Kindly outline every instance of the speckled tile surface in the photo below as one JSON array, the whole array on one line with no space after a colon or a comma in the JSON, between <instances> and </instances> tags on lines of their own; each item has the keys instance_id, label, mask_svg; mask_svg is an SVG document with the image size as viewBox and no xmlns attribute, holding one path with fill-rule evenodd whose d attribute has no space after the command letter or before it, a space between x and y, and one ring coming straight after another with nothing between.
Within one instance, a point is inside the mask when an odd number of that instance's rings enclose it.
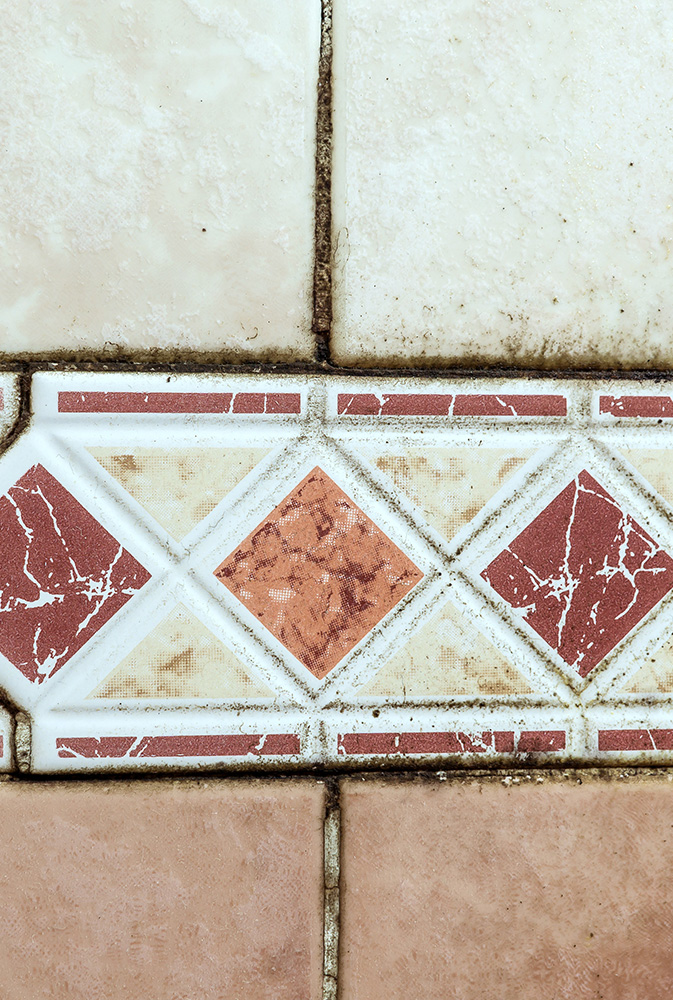
<instances>
[{"instance_id":1,"label":"speckled tile surface","mask_svg":"<svg viewBox=\"0 0 673 1000\"><path fill-rule=\"evenodd\" d=\"M0 200L0 356L93 357L164 354L272 360L310 357L314 211L315 118L320 29L320 0L165 0L160 4L56 0L52 3L5 4L0 29L4 97L0 120L3 154Z\"/></svg>"},{"instance_id":2,"label":"speckled tile surface","mask_svg":"<svg viewBox=\"0 0 673 1000\"><path fill-rule=\"evenodd\" d=\"M19 756L8 743L8 758L35 772L174 768L281 769L327 767L669 762L673 749L673 453L669 442L673 386L665 381L325 378L317 375L255 376L44 372L32 376L32 417L0 458L0 526L4 540L0 614L0 684L19 719Z\"/></svg>"},{"instance_id":3,"label":"speckled tile surface","mask_svg":"<svg viewBox=\"0 0 673 1000\"><path fill-rule=\"evenodd\" d=\"M558 5L519 0L408 3L403 0L334 0L335 155L333 180L334 290L333 357L344 365L507 365L531 368L671 368L673 295L670 279L673 139L669 126L673 64L670 45L672 14L656 0L570 0Z\"/></svg>"}]
</instances>

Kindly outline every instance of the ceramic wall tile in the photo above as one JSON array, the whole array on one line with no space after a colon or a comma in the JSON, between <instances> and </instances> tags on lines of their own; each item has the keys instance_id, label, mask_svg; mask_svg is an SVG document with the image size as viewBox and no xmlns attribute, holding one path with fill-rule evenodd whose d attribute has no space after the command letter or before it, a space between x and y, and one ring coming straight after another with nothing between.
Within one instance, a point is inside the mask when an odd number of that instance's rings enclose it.
<instances>
[{"instance_id":1,"label":"ceramic wall tile","mask_svg":"<svg viewBox=\"0 0 673 1000\"><path fill-rule=\"evenodd\" d=\"M368 765L669 761L673 752L673 459L668 414L673 384L579 380L438 380L48 372L33 376L31 422L0 459L0 523L5 549L0 616L0 687L27 717L30 737L21 765L39 771L216 767L288 769L318 764L352 769Z\"/></svg>"},{"instance_id":2,"label":"ceramic wall tile","mask_svg":"<svg viewBox=\"0 0 673 1000\"><path fill-rule=\"evenodd\" d=\"M312 356L310 308L313 259L315 124L320 24L320 0L167 0L159 5L57 1L51 4L11 4L0 25L5 110L0 115L4 167L0 181L0 351L6 356L60 354L79 357L166 351L271 360Z\"/></svg>"},{"instance_id":3,"label":"ceramic wall tile","mask_svg":"<svg viewBox=\"0 0 673 1000\"><path fill-rule=\"evenodd\" d=\"M420 781L347 780L342 785L340 996L347 1000L378 1000L382 996L421 996L430 1000L468 997L573 1000L634 1000L641 997L665 1000L673 987L673 978L668 945L670 930L673 801L670 772L630 775L605 769L602 773L545 773L453 780L445 774Z\"/></svg>"},{"instance_id":4,"label":"ceramic wall tile","mask_svg":"<svg viewBox=\"0 0 673 1000\"><path fill-rule=\"evenodd\" d=\"M67 997L71 1000L112 1000L253 997L257 1000L315 1000L322 997L322 856L324 793L319 781L234 782L213 781L0 782L0 881L7 915L0 951L0 995L9 1000Z\"/></svg>"},{"instance_id":5,"label":"ceramic wall tile","mask_svg":"<svg viewBox=\"0 0 673 1000\"><path fill-rule=\"evenodd\" d=\"M527 0L430 2L413 6L401 0L335 0L335 151L333 176L335 319L332 350L342 364L509 364L534 368L667 368L673 364L670 330L673 292L669 278L673 136L669 128L669 100L673 71L670 43L673 15L654 0L634 5L629 1L578 0L550 6Z\"/></svg>"}]
</instances>

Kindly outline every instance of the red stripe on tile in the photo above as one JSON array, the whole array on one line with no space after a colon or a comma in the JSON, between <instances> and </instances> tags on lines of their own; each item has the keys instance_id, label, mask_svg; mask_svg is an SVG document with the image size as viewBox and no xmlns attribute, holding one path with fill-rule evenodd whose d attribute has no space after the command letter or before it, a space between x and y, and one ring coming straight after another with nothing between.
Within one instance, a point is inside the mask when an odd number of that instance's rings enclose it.
<instances>
[{"instance_id":1,"label":"red stripe on tile","mask_svg":"<svg viewBox=\"0 0 673 1000\"><path fill-rule=\"evenodd\" d=\"M673 750L673 729L644 729L640 730L600 730L598 734L598 745L599 751L634 751Z\"/></svg>"},{"instance_id":2,"label":"red stripe on tile","mask_svg":"<svg viewBox=\"0 0 673 1000\"><path fill-rule=\"evenodd\" d=\"M457 395L452 413L457 416L465 415L486 416L567 416L567 402L565 397L560 395L507 395L485 394L483 395Z\"/></svg>"},{"instance_id":3,"label":"red stripe on tile","mask_svg":"<svg viewBox=\"0 0 673 1000\"><path fill-rule=\"evenodd\" d=\"M361 755L426 754L456 754L481 753L493 750L500 752L514 752L514 732L488 732L470 735L458 732L396 733L355 733L339 735L337 739L337 750L338 754Z\"/></svg>"},{"instance_id":4,"label":"red stripe on tile","mask_svg":"<svg viewBox=\"0 0 673 1000\"><path fill-rule=\"evenodd\" d=\"M402 415L427 416L565 416L567 412L567 402L565 396L544 394L536 395L461 394L344 394L338 396L337 410L340 415L398 416Z\"/></svg>"},{"instance_id":5,"label":"red stripe on tile","mask_svg":"<svg viewBox=\"0 0 673 1000\"><path fill-rule=\"evenodd\" d=\"M518 752L550 752L563 750L566 746L566 731L522 731L519 737L518 744Z\"/></svg>"},{"instance_id":6,"label":"red stripe on tile","mask_svg":"<svg viewBox=\"0 0 673 1000\"><path fill-rule=\"evenodd\" d=\"M636 417L653 418L664 417L669 418L673 417L673 397L661 395L640 396L622 396L618 397L605 395L600 397L599 408L599 413L622 417Z\"/></svg>"},{"instance_id":7,"label":"red stripe on tile","mask_svg":"<svg viewBox=\"0 0 673 1000\"><path fill-rule=\"evenodd\" d=\"M372 415L379 416L402 415L450 415L454 399L453 394L338 394L338 413L349 415Z\"/></svg>"},{"instance_id":8,"label":"red stripe on tile","mask_svg":"<svg viewBox=\"0 0 673 1000\"><path fill-rule=\"evenodd\" d=\"M471 735L459 732L401 733L360 733L342 734L337 737L337 753L344 755L447 754L485 753L490 750L500 753L515 753L515 748L520 752L553 752L566 749L566 731L525 731L521 733L518 742L515 747L515 734L511 731L488 731Z\"/></svg>"},{"instance_id":9,"label":"red stripe on tile","mask_svg":"<svg viewBox=\"0 0 673 1000\"><path fill-rule=\"evenodd\" d=\"M141 737L100 737L60 738L55 741L60 758L190 757L267 756L293 755L300 753L300 738L293 734L252 735L246 734L226 735L185 735Z\"/></svg>"},{"instance_id":10,"label":"red stripe on tile","mask_svg":"<svg viewBox=\"0 0 673 1000\"><path fill-rule=\"evenodd\" d=\"M4 393L3 389L0 389L0 410L1 412L4 408Z\"/></svg>"},{"instance_id":11,"label":"red stripe on tile","mask_svg":"<svg viewBox=\"0 0 673 1000\"><path fill-rule=\"evenodd\" d=\"M298 414L301 410L301 398L299 393L204 393L147 393L125 392L81 392L63 391L58 394L58 412L77 413L225 413L250 414Z\"/></svg>"}]
</instances>

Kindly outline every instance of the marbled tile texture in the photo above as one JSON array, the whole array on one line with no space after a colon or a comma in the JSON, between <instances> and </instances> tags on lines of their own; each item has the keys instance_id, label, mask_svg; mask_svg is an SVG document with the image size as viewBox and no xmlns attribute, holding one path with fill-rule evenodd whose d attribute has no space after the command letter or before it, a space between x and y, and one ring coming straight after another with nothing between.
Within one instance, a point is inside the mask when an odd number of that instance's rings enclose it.
<instances>
[{"instance_id":1,"label":"marbled tile texture","mask_svg":"<svg viewBox=\"0 0 673 1000\"><path fill-rule=\"evenodd\" d=\"M90 452L98 461L134 498L149 514L177 540L181 540L207 516L215 507L258 463L270 449L256 448L208 448L164 449L139 447L131 453L111 448L90 448Z\"/></svg>"},{"instance_id":2,"label":"marbled tile texture","mask_svg":"<svg viewBox=\"0 0 673 1000\"><path fill-rule=\"evenodd\" d=\"M565 661L584 678L673 587L673 560L585 469L494 559L482 575L491 585Z\"/></svg>"},{"instance_id":3,"label":"marbled tile texture","mask_svg":"<svg viewBox=\"0 0 673 1000\"><path fill-rule=\"evenodd\" d=\"M138 644L88 697L93 698L118 699L230 699L239 700L254 697L270 698L274 694L263 684L255 679L236 656L202 624L196 616L184 606L178 605Z\"/></svg>"},{"instance_id":4,"label":"marbled tile texture","mask_svg":"<svg viewBox=\"0 0 673 1000\"><path fill-rule=\"evenodd\" d=\"M319 0L164 0L159 4L56 0L51 3L5 4L0 30L3 94L0 129L3 152L0 197L0 351L8 355L62 351L70 355L174 349L270 359L310 356L315 106L320 17Z\"/></svg>"},{"instance_id":5,"label":"marbled tile texture","mask_svg":"<svg viewBox=\"0 0 673 1000\"><path fill-rule=\"evenodd\" d=\"M316 466L218 568L215 575L317 678L323 678L424 575L404 553L367 517L329 476Z\"/></svg>"},{"instance_id":6,"label":"marbled tile texture","mask_svg":"<svg viewBox=\"0 0 673 1000\"><path fill-rule=\"evenodd\" d=\"M0 574L0 651L30 680L39 684L53 675L148 581L150 575L78 502L42 465L35 465L0 500L0 527L3 539L3 562Z\"/></svg>"},{"instance_id":7,"label":"marbled tile texture","mask_svg":"<svg viewBox=\"0 0 673 1000\"><path fill-rule=\"evenodd\" d=\"M673 10L656 0L570 0L557 4L526 0L430 0L418 6L403 0L335 0L334 276L336 297L333 349L339 362L408 364L485 363L548 367L670 367L673 362L673 287L670 276L673 163L673 133L670 129L670 94L673 83Z\"/></svg>"}]
</instances>

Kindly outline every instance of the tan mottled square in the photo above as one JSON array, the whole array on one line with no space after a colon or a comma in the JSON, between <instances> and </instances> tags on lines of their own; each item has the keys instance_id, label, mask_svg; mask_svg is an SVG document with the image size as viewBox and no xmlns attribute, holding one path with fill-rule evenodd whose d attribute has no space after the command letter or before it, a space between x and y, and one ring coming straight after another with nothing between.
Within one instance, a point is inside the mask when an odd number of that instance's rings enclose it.
<instances>
[{"instance_id":1,"label":"tan mottled square","mask_svg":"<svg viewBox=\"0 0 673 1000\"><path fill-rule=\"evenodd\" d=\"M412 637L379 671L374 678L359 690L359 695L404 699L408 697L431 697L473 695L510 695L531 693L531 687L519 672L471 623L453 604L449 603Z\"/></svg>"},{"instance_id":2,"label":"tan mottled square","mask_svg":"<svg viewBox=\"0 0 673 1000\"><path fill-rule=\"evenodd\" d=\"M398 452L385 451L374 446L363 446L358 449L365 458L391 479L397 488L420 509L430 525L449 540L470 521L507 481L534 453L529 449L459 448L451 449L431 447L406 448Z\"/></svg>"},{"instance_id":3,"label":"tan mottled square","mask_svg":"<svg viewBox=\"0 0 673 1000\"><path fill-rule=\"evenodd\" d=\"M0 28L3 97L0 118L3 167L0 177L0 351L6 355L66 352L70 357L172 351L267 360L309 358L312 353L311 312L314 222L315 118L320 31L320 0L164 0L140 4L119 0L53 0L4 4Z\"/></svg>"},{"instance_id":4,"label":"tan mottled square","mask_svg":"<svg viewBox=\"0 0 673 1000\"><path fill-rule=\"evenodd\" d=\"M134 498L140 505L178 540L182 540L194 527L214 509L217 505L269 452L269 448L203 448L165 449L140 447L124 453L117 448L90 448L89 452Z\"/></svg>"},{"instance_id":5,"label":"tan mottled square","mask_svg":"<svg viewBox=\"0 0 673 1000\"><path fill-rule=\"evenodd\" d=\"M87 697L101 699L146 699L165 698L188 699L228 699L273 698L273 693L268 687L252 676L237 657L185 607L179 603L168 616L139 643Z\"/></svg>"}]
</instances>

